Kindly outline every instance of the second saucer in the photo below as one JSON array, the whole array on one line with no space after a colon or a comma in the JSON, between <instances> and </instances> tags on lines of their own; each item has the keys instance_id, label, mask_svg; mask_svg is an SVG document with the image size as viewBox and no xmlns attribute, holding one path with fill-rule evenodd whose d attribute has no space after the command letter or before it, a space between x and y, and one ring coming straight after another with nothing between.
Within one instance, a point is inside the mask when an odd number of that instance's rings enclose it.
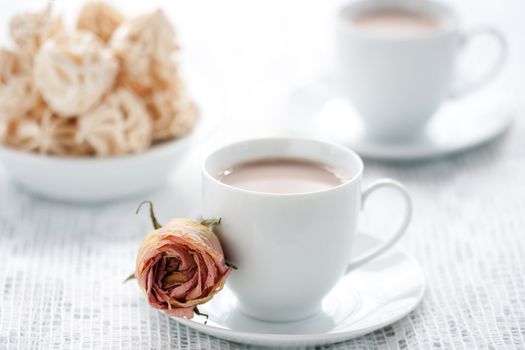
<instances>
[{"instance_id":1,"label":"second saucer","mask_svg":"<svg viewBox=\"0 0 525 350\"><path fill-rule=\"evenodd\" d=\"M511 124L515 110L496 85L488 87L464 98L450 101L439 110L419 136L402 142L382 142L368 136L360 116L345 95L341 82L332 76L324 76L296 90L289 98L285 107L284 126L287 132L295 136L313 137L347 145L366 158L392 160L407 160L433 158L463 151L479 146L501 135Z\"/></svg>"}]
</instances>

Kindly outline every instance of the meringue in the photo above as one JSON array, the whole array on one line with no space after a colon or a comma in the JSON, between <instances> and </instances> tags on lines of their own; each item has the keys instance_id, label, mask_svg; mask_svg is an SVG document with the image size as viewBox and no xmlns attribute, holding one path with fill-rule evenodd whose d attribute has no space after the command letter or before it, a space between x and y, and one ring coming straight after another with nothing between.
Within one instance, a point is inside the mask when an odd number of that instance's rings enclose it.
<instances>
[{"instance_id":1,"label":"meringue","mask_svg":"<svg viewBox=\"0 0 525 350\"><path fill-rule=\"evenodd\" d=\"M154 92L146 99L148 109L152 117L153 123L153 137L154 141L160 141L177 137L181 137L189 133L192 129L197 119L198 111L195 105L189 98L182 81L178 80L169 90L159 90Z\"/></svg>"},{"instance_id":2,"label":"meringue","mask_svg":"<svg viewBox=\"0 0 525 350\"><path fill-rule=\"evenodd\" d=\"M104 156L117 155L140 152L146 149L150 146L152 141L151 136L152 126L150 117L143 103L133 92L126 88L119 88L106 97L104 101L93 110L83 115L79 119L79 131L77 137L77 141L82 142L86 142L94 149L96 156Z\"/></svg>"},{"instance_id":3,"label":"meringue","mask_svg":"<svg viewBox=\"0 0 525 350\"><path fill-rule=\"evenodd\" d=\"M99 37L102 41L107 42L111 37L116 28L124 21L123 16L115 9L109 5L101 2L87 2L80 11L77 21L77 29L89 31Z\"/></svg>"},{"instance_id":4,"label":"meringue","mask_svg":"<svg viewBox=\"0 0 525 350\"><path fill-rule=\"evenodd\" d=\"M20 118L37 104L39 100L39 95L37 90L33 84L30 60L27 56L2 49L0 51L0 120L8 120Z\"/></svg>"},{"instance_id":5,"label":"meringue","mask_svg":"<svg viewBox=\"0 0 525 350\"><path fill-rule=\"evenodd\" d=\"M70 117L85 113L98 102L101 98L113 85L118 68L118 62L110 50L104 46L100 39L88 32L73 32L69 33L63 33L47 40L41 48L35 59L33 73L35 84L50 107L62 117Z\"/></svg>"},{"instance_id":6,"label":"meringue","mask_svg":"<svg viewBox=\"0 0 525 350\"><path fill-rule=\"evenodd\" d=\"M77 120L61 118L48 108L43 105L31 112L29 116L24 119L12 121L9 127L9 132L6 138L6 143L12 147L26 151L30 151L38 153L58 155L86 155L92 152L87 144L83 142L78 142L76 138L77 130Z\"/></svg>"},{"instance_id":7,"label":"meringue","mask_svg":"<svg viewBox=\"0 0 525 350\"><path fill-rule=\"evenodd\" d=\"M177 49L174 30L169 21L160 9L150 14L142 15L122 24L114 33L111 39L110 44L116 55L122 61L122 71L118 79L124 84L128 86L140 95L148 93L155 89L164 89L175 76L176 72L172 63L172 55Z\"/></svg>"},{"instance_id":8,"label":"meringue","mask_svg":"<svg viewBox=\"0 0 525 350\"><path fill-rule=\"evenodd\" d=\"M10 35L21 51L32 56L34 56L44 41L63 30L63 23L61 17L52 17L52 7L49 5L40 11L32 12L25 12L15 16L10 20L9 27Z\"/></svg>"}]
</instances>

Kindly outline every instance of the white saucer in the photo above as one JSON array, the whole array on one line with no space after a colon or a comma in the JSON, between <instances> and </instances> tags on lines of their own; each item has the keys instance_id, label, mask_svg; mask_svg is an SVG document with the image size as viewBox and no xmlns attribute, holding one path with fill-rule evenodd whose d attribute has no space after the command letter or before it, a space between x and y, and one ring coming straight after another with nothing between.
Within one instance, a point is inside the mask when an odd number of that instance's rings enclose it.
<instances>
[{"instance_id":1,"label":"white saucer","mask_svg":"<svg viewBox=\"0 0 525 350\"><path fill-rule=\"evenodd\" d=\"M326 76L297 90L289 98L286 108L285 127L290 134L323 139L347 145L366 158L400 160L421 159L442 156L470 149L492 140L503 133L510 125L515 111L505 92L495 84L463 98L449 101L433 117L420 137L416 139L400 143L385 143L372 140L367 136L360 117L344 94L340 83L334 78Z\"/></svg>"},{"instance_id":2,"label":"white saucer","mask_svg":"<svg viewBox=\"0 0 525 350\"><path fill-rule=\"evenodd\" d=\"M210 316L205 326L203 316L197 316L192 320L174 318L179 322L196 330L227 340L249 344L269 346L293 346L316 345L339 342L360 336L388 325L404 317L416 307L422 299L425 289L425 278L419 264L412 258L394 249L384 255L356 270L343 278L323 302L323 309L321 313L313 317L298 322L275 323L260 321L246 316L236 308L236 299L226 287L209 302L199 307L200 311ZM381 242L376 238L361 234L356 237L354 254L358 254Z\"/></svg>"}]
</instances>

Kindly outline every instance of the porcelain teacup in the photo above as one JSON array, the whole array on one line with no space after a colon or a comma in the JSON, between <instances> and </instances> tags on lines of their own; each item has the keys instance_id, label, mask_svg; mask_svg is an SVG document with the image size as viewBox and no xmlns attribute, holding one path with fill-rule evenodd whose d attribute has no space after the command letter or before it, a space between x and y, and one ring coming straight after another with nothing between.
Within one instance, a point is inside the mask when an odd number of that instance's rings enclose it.
<instances>
[{"instance_id":1,"label":"porcelain teacup","mask_svg":"<svg viewBox=\"0 0 525 350\"><path fill-rule=\"evenodd\" d=\"M320 311L322 298L332 289L342 276L386 251L405 233L411 218L411 200L405 188L399 182L389 179L378 180L362 191L363 162L356 153L342 146L315 140L290 138L266 138L242 141L225 146L209 154L202 165L203 189L203 216L223 219L216 229L225 251L226 258L238 268L230 276L227 284L236 296L240 310L254 318L270 321L287 321L303 319ZM342 184L320 191L288 194L256 192L229 185L220 181L217 174L241 162L276 157L299 158L323 163L343 170L351 175ZM358 257L351 257L353 240L359 225L359 218L362 206L374 191L388 186L398 191L405 203L405 213L401 224L383 244Z\"/></svg>"},{"instance_id":2,"label":"porcelain teacup","mask_svg":"<svg viewBox=\"0 0 525 350\"><path fill-rule=\"evenodd\" d=\"M343 89L355 108L361 115L369 137L381 140L400 140L416 137L436 111L447 99L461 97L490 81L499 71L507 57L507 44L503 35L493 27L484 26L464 32L461 28L458 16L453 9L444 4L426 0L361 0L347 4L340 9L337 15L337 37L336 44L338 72ZM458 81L458 59L464 48L469 46L472 40L483 36L491 38L497 43L498 53L494 62L482 75L471 81ZM431 30L398 31L391 28L380 27L376 30L356 24L359 18L380 11L385 12L392 11L402 12L431 19L438 24Z\"/></svg>"}]
</instances>

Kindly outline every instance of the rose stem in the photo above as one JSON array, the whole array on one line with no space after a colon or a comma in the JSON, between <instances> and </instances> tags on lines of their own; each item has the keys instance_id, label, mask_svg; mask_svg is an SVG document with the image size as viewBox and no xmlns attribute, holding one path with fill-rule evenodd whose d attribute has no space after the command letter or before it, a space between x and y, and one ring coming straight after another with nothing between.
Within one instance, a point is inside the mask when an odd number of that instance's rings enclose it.
<instances>
[{"instance_id":1,"label":"rose stem","mask_svg":"<svg viewBox=\"0 0 525 350\"><path fill-rule=\"evenodd\" d=\"M232 269L237 270L238 270L237 266L234 265L230 262L226 260L225 261L225 265L232 268Z\"/></svg>"},{"instance_id":2,"label":"rose stem","mask_svg":"<svg viewBox=\"0 0 525 350\"><path fill-rule=\"evenodd\" d=\"M196 305L194 308L195 315L196 313L197 315L206 317L206 321L205 319L204 323L206 325L209 318L209 315L204 313L201 313Z\"/></svg>"},{"instance_id":3,"label":"rose stem","mask_svg":"<svg viewBox=\"0 0 525 350\"><path fill-rule=\"evenodd\" d=\"M222 220L222 218L218 218L220 219L203 219L201 222L201 224L208 227L208 228L212 228L220 224ZM227 260L225 260L225 265L232 268L232 269L236 270L238 269L237 266L236 266Z\"/></svg>"},{"instance_id":4,"label":"rose stem","mask_svg":"<svg viewBox=\"0 0 525 350\"><path fill-rule=\"evenodd\" d=\"M220 224L222 220L222 218L217 219L213 218L215 219L205 219L201 221L201 224L210 228L212 228Z\"/></svg>"},{"instance_id":5,"label":"rose stem","mask_svg":"<svg viewBox=\"0 0 525 350\"><path fill-rule=\"evenodd\" d=\"M124 283L128 282L130 280L135 279L135 274L133 273L129 275L123 282Z\"/></svg>"},{"instance_id":6,"label":"rose stem","mask_svg":"<svg viewBox=\"0 0 525 350\"><path fill-rule=\"evenodd\" d=\"M150 216L154 229L158 229L162 227L157 220L155 215L154 210L153 204L151 201L147 200L145 201L143 201L138 207L136 211L136 214L138 214L141 208L145 203L149 204L150 208L149 210L150 214Z\"/></svg>"}]
</instances>

